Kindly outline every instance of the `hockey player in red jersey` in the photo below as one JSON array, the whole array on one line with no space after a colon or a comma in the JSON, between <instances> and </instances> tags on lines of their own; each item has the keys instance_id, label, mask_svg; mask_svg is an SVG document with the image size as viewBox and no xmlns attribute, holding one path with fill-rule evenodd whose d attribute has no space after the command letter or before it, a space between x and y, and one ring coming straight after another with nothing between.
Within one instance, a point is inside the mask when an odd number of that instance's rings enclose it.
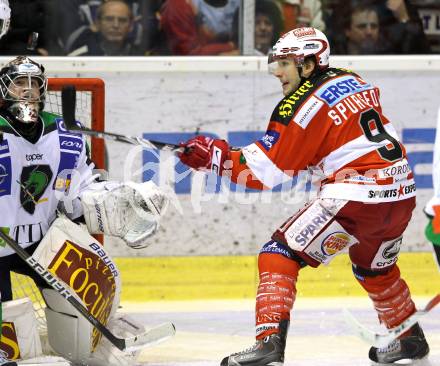
<instances>
[{"instance_id":1,"label":"hockey player in red jersey","mask_svg":"<svg viewBox=\"0 0 440 366\"><path fill-rule=\"evenodd\" d=\"M274 109L265 134L261 139L241 149L231 149L226 141L199 136L181 144L186 149L180 156L181 161L194 169L212 171L247 187L263 189L271 188L290 179L302 170L313 168L322 178L318 196L276 230L270 241L261 248L258 261L260 280L256 300L256 344L246 350L223 358L222 366L242 366L283 365L287 333L291 311L297 293L296 286L299 271L305 266L317 267L322 263L327 264L344 249L348 249L354 275L371 299L380 321L388 328L397 326L416 311L408 286L401 276L396 263L402 242L402 235L411 217L415 204L415 185L404 147L391 123L383 114L379 99L379 89L352 71L329 67L330 46L326 36L319 30L312 28L298 28L287 33L278 40L269 56L269 68L281 83L284 97ZM402 359L418 359L427 356L429 348L420 326L416 325L385 349L371 348L368 357L375 362L390 364Z\"/></svg>"}]
</instances>

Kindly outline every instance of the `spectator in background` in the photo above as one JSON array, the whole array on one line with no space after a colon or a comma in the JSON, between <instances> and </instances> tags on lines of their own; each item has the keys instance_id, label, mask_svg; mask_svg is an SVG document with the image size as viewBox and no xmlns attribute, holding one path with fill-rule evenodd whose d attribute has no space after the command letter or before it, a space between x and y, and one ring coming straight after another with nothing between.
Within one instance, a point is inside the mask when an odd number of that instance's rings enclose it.
<instances>
[{"instance_id":1,"label":"spectator in background","mask_svg":"<svg viewBox=\"0 0 440 366\"><path fill-rule=\"evenodd\" d=\"M284 31L286 32L298 27L314 27L324 32L326 28L326 25L323 19L322 7L321 0L278 0L281 4L283 10L284 20Z\"/></svg>"},{"instance_id":2,"label":"spectator in background","mask_svg":"<svg viewBox=\"0 0 440 366\"><path fill-rule=\"evenodd\" d=\"M71 49L72 44L85 29L89 28L93 31L97 31L96 26L98 9L105 0L49 0L56 4L57 14L57 18L61 19L57 34L59 39L59 43L63 45L63 49ZM134 21L132 29L129 36L133 44L143 49L148 50L155 39L158 28L158 21L156 14L162 0L125 0L132 12Z\"/></svg>"},{"instance_id":3,"label":"spectator in background","mask_svg":"<svg viewBox=\"0 0 440 366\"><path fill-rule=\"evenodd\" d=\"M432 53L440 53L440 1L436 0L412 0L411 4L412 3L416 8L423 25L424 32L429 41L430 47Z\"/></svg>"},{"instance_id":4,"label":"spectator in background","mask_svg":"<svg viewBox=\"0 0 440 366\"><path fill-rule=\"evenodd\" d=\"M62 48L57 45L56 38L56 30L57 20L54 16L52 5L55 0L10 0L11 16L10 30L6 36L1 39L0 44L0 55L39 55L43 56L52 55L62 55ZM33 31L39 34L38 44L34 50L27 49L29 38Z\"/></svg>"},{"instance_id":5,"label":"spectator in background","mask_svg":"<svg viewBox=\"0 0 440 366\"><path fill-rule=\"evenodd\" d=\"M97 19L94 25L95 30L91 27L84 28L82 32L78 34L76 39L68 43L66 53L70 56L118 56L143 55L144 51L139 47L134 44L129 35L133 27L133 16L130 6L123 0L107 0L100 5L97 12Z\"/></svg>"},{"instance_id":6,"label":"spectator in background","mask_svg":"<svg viewBox=\"0 0 440 366\"><path fill-rule=\"evenodd\" d=\"M342 24L343 32L339 32L339 37L334 40L333 47L335 54L349 54L353 55L374 54L383 54L392 53L391 45L385 37L380 37L380 27L378 9L372 5L360 5L353 8L348 16L342 18Z\"/></svg>"},{"instance_id":7,"label":"spectator in background","mask_svg":"<svg viewBox=\"0 0 440 366\"><path fill-rule=\"evenodd\" d=\"M167 40L168 46L172 54L177 55L237 55L240 53L235 40L237 31L234 27L234 20L239 9L240 0L166 0L161 9L161 25Z\"/></svg>"},{"instance_id":8,"label":"spectator in background","mask_svg":"<svg viewBox=\"0 0 440 366\"><path fill-rule=\"evenodd\" d=\"M414 5L408 0L376 0L375 2L381 5L381 21L384 33L392 44L395 54L426 54L431 52L429 42L424 32L422 22Z\"/></svg>"},{"instance_id":9,"label":"spectator in background","mask_svg":"<svg viewBox=\"0 0 440 366\"><path fill-rule=\"evenodd\" d=\"M340 6L334 9L329 27L332 31L330 41L336 54L421 54L430 53L429 43L423 31L422 25L416 10L410 3L403 0L353 0L349 2L340 0Z\"/></svg>"},{"instance_id":10,"label":"spectator in background","mask_svg":"<svg viewBox=\"0 0 440 366\"><path fill-rule=\"evenodd\" d=\"M256 2L255 19L255 48L257 54L267 55L270 49L281 36L283 27L283 19L281 11L277 3L271 0L259 0Z\"/></svg>"}]
</instances>

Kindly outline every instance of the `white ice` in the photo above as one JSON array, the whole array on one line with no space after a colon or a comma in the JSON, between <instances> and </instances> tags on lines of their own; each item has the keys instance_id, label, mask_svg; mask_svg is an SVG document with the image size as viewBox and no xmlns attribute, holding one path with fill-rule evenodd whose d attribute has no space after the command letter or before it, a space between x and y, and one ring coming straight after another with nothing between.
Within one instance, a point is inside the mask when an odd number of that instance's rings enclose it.
<instances>
[{"instance_id":1,"label":"white ice","mask_svg":"<svg viewBox=\"0 0 440 366\"><path fill-rule=\"evenodd\" d=\"M222 358L233 352L243 350L253 344L254 302L249 300L213 301L155 302L140 304L124 304L125 310L137 315L146 325L152 326L165 321L173 321L178 329L175 337L161 344L144 350L139 359L140 365L159 366L219 366ZM364 366L371 365L367 355L370 346L352 334L344 321L342 310L345 306L362 322L373 329L380 330L375 313L369 299L339 297L341 298L298 298L293 309L287 345L285 366ZM422 319L421 324L431 348L430 357L411 365L424 366L440 366L440 306ZM425 307L429 297L414 298L419 308Z\"/></svg>"}]
</instances>

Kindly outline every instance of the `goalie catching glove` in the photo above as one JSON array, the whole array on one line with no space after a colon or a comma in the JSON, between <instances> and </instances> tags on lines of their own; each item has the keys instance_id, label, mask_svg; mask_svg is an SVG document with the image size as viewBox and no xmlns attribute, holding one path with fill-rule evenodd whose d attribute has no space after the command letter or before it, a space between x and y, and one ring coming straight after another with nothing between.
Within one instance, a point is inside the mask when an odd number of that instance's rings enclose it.
<instances>
[{"instance_id":1,"label":"goalie catching glove","mask_svg":"<svg viewBox=\"0 0 440 366\"><path fill-rule=\"evenodd\" d=\"M179 154L180 160L186 165L196 170L211 171L219 175L223 175L224 165L225 161L229 160L230 156L229 147L228 143L224 140L214 139L204 136L197 136L179 145L184 148L184 152Z\"/></svg>"},{"instance_id":2,"label":"goalie catching glove","mask_svg":"<svg viewBox=\"0 0 440 366\"><path fill-rule=\"evenodd\" d=\"M104 182L94 183L85 191L81 195L81 201L85 219L89 232L93 234L99 234L101 233L122 238L129 247L137 249L144 248L149 244L144 241L156 232L159 226L160 217L163 215L168 205L168 198L152 181L143 183L125 182L126 183L112 182Z\"/></svg>"}]
</instances>

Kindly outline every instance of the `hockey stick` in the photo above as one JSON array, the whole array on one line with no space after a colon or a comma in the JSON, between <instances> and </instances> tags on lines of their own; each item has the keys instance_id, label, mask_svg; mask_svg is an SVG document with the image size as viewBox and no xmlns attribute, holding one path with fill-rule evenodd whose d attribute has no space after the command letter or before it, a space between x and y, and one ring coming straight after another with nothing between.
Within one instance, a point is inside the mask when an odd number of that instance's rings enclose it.
<instances>
[{"instance_id":1,"label":"hockey stick","mask_svg":"<svg viewBox=\"0 0 440 366\"><path fill-rule=\"evenodd\" d=\"M0 229L0 238L4 240L22 260L24 260L38 275L45 280L47 284L61 295L80 313L114 345L123 352L129 348L138 348L145 345L159 342L175 335L175 326L171 323L164 323L150 330L138 335L126 338L121 338L116 336L84 307L74 296L67 286L57 279L30 255L17 243Z\"/></svg>"},{"instance_id":2,"label":"hockey stick","mask_svg":"<svg viewBox=\"0 0 440 366\"><path fill-rule=\"evenodd\" d=\"M345 321L358 336L369 344L379 348L384 348L401 335L408 330L419 321L419 319L431 311L434 307L440 303L440 294L435 295L422 310L417 311L399 325L393 328L389 329L387 333L378 333L371 330L362 324L346 309L343 310Z\"/></svg>"},{"instance_id":3,"label":"hockey stick","mask_svg":"<svg viewBox=\"0 0 440 366\"><path fill-rule=\"evenodd\" d=\"M182 152L183 148L176 144L167 143L145 139L140 137L134 137L108 132L94 130L86 127L78 125L75 120L76 91L74 86L70 85L66 85L62 90L61 99L62 97L62 113L65 126L67 130L80 132L84 134L96 137L134 145L139 145L146 148L163 150L175 152Z\"/></svg>"}]
</instances>

